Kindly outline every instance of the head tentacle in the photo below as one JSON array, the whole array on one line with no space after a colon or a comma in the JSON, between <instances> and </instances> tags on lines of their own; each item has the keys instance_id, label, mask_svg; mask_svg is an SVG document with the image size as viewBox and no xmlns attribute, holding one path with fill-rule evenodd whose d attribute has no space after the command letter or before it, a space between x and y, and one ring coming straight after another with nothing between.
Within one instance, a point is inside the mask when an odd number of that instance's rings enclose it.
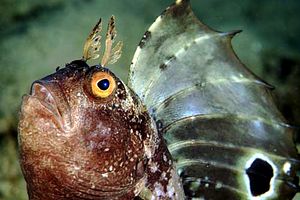
<instances>
[{"instance_id":1,"label":"head tentacle","mask_svg":"<svg viewBox=\"0 0 300 200\"><path fill-rule=\"evenodd\" d=\"M93 29L86 40L85 45L84 43L83 56L82 58L85 62L86 61L90 59L97 59L99 56L99 54L101 46L101 35L100 35L102 28L102 22L101 17Z\"/></svg>"},{"instance_id":2,"label":"head tentacle","mask_svg":"<svg viewBox=\"0 0 300 200\"><path fill-rule=\"evenodd\" d=\"M105 48L101 61L101 66L105 66L108 64L114 64L121 56L122 51L123 43L124 42L120 41L113 47L114 40L117 34L115 26L115 18L116 17L112 16L109 21L106 35ZM100 55L101 41L100 43L101 37L100 33L102 29L102 24L101 17L89 35L85 43L83 51L83 55L82 59L85 61L92 59L97 59Z\"/></svg>"}]
</instances>

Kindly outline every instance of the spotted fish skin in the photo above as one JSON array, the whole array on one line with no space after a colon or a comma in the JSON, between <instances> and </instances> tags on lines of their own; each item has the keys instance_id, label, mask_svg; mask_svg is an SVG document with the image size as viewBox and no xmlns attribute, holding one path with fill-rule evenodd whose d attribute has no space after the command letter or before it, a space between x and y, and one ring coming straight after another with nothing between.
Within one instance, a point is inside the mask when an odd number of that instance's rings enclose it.
<instances>
[{"instance_id":1,"label":"spotted fish skin","mask_svg":"<svg viewBox=\"0 0 300 200\"><path fill-rule=\"evenodd\" d=\"M231 40L239 31L224 33L213 30L199 21L193 13L188 0L178 0L159 16L146 32L139 45L134 56L130 70L129 85L140 97L159 126L159 130L164 136L167 142L169 151L175 160L178 171L181 176L187 198L220 199L280 199L284 200L292 199L299 190L297 172L299 168L299 157L293 139L295 131L284 118L274 103L271 91L273 88L256 76L239 61L232 48Z\"/></svg>"},{"instance_id":2,"label":"spotted fish skin","mask_svg":"<svg viewBox=\"0 0 300 200\"><path fill-rule=\"evenodd\" d=\"M21 108L19 126L20 163L27 185L29 200L62 200L70 199L74 200L91 199L132 199L140 195L146 197L143 199L182 199L182 188L172 160L161 135L157 133L156 125L139 99L128 87L109 70L100 66L89 67L84 61L78 60L71 63L54 73L33 83L30 94L24 96ZM103 73L112 78L116 83L116 88L112 94L106 98L96 98L91 91L91 77L98 73Z\"/></svg>"}]
</instances>

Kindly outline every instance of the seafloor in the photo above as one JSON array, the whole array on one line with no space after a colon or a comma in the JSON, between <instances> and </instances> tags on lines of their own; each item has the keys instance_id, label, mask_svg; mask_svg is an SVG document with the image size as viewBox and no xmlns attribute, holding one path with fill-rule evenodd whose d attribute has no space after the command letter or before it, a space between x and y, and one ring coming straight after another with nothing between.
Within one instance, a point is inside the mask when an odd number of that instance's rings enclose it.
<instances>
[{"instance_id":1,"label":"seafloor","mask_svg":"<svg viewBox=\"0 0 300 200\"><path fill-rule=\"evenodd\" d=\"M61 0L40 1L36 0L1 0L0 13L0 71L1 75L0 80L0 200L20 200L27 199L24 181L21 175L17 155L17 115L22 95L28 92L32 81L53 72L57 66L62 66L66 63L81 57L83 44L89 32L100 16L106 21L113 13L116 17L117 21L118 38L124 41L125 46L121 60L111 68L122 78L126 79L129 65L137 44L145 31L154 20L172 1L146 0L112 0L108 1L84 0L65 1ZM192 3L196 13L205 23L218 30L226 31L242 29L243 33L234 39L233 45L240 59L253 71L276 88L275 93L277 97L279 107L291 124L300 125L300 16L300 0L216 0L204 1L194 0Z\"/></svg>"}]
</instances>

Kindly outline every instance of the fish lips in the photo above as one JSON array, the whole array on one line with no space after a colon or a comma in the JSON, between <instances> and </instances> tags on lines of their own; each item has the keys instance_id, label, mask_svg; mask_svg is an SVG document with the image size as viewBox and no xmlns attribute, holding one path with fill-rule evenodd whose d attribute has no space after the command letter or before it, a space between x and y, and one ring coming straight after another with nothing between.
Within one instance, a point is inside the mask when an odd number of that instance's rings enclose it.
<instances>
[{"instance_id":1,"label":"fish lips","mask_svg":"<svg viewBox=\"0 0 300 200\"><path fill-rule=\"evenodd\" d=\"M71 124L70 111L69 105L65 99L62 99L55 94L55 92L52 92L52 88L55 87L55 83L49 83L44 81L38 80L40 81L36 81L32 84L30 94L23 97L22 109L20 110L23 112L25 106L30 107L26 109L33 117L36 113L36 117L42 116L44 117L48 116L53 122L60 130L64 130ZM43 113L48 115L40 115ZM64 95L61 93L62 97Z\"/></svg>"}]
</instances>

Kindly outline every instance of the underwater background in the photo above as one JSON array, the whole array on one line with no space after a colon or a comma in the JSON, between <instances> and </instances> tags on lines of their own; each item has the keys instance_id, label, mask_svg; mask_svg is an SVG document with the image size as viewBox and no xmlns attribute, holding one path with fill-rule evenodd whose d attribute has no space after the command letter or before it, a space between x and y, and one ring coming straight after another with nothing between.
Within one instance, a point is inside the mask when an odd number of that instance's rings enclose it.
<instances>
[{"instance_id":1,"label":"underwater background","mask_svg":"<svg viewBox=\"0 0 300 200\"><path fill-rule=\"evenodd\" d=\"M124 42L123 54L121 59L110 68L124 80L126 80L129 66L136 47L144 33L156 18L173 0L138 0L134 1L130 0L74 0L70 1L56 0L41 1L37 0L0 0L0 200L27 200L26 187L20 169L18 161L17 132L17 118L22 95L29 92L31 83L35 80L54 72L57 66L63 66L73 60L81 58L84 42L90 31L101 16L104 22L104 31L107 22L112 14L116 16L116 25L118 33L117 39ZM193 9L202 22L219 31L244 30L233 41L233 46L238 56L245 65L263 79L275 87L274 94L280 109L288 120L297 128L300 124L300 7L300 0L294 0L195 0L191 1Z\"/></svg>"}]
</instances>

